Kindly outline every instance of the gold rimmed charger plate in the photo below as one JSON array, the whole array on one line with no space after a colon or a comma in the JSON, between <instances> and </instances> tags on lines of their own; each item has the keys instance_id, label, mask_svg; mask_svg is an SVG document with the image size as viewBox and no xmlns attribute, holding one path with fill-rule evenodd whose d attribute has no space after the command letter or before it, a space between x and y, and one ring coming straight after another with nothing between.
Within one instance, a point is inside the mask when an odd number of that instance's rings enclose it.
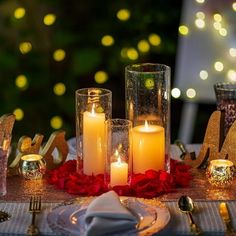
<instances>
[{"instance_id":1,"label":"gold rimmed charger plate","mask_svg":"<svg viewBox=\"0 0 236 236\"><path fill-rule=\"evenodd\" d=\"M169 211L165 205L156 199L147 199L128 197L120 197L121 201L137 218L138 222L136 230L129 231L124 232L120 232L115 235L128 235L151 235L158 232L166 227L170 219L170 215ZM91 197L79 197L74 199L60 203L50 211L47 217L47 220L50 227L54 232L64 235L70 235L77 236L84 235L86 228L84 221L84 217L88 204L95 198Z\"/></svg>"}]
</instances>

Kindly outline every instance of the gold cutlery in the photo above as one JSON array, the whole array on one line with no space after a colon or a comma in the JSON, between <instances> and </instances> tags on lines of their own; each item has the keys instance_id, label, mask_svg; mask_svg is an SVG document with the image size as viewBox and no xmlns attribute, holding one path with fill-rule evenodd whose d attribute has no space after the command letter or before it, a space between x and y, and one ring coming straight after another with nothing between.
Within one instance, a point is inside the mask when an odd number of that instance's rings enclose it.
<instances>
[{"instance_id":1,"label":"gold cutlery","mask_svg":"<svg viewBox=\"0 0 236 236\"><path fill-rule=\"evenodd\" d=\"M31 224L28 228L27 231L27 235L32 236L40 235L39 234L39 230L35 223L36 214L39 213L40 213L41 209L41 197L39 196L31 196L29 206L29 210L28 210L32 215L32 219Z\"/></svg>"},{"instance_id":2,"label":"gold cutlery","mask_svg":"<svg viewBox=\"0 0 236 236\"><path fill-rule=\"evenodd\" d=\"M236 233L232 226L228 206L226 202L221 202L219 206L219 209L220 215L226 227L226 235L231 236L236 236Z\"/></svg>"},{"instance_id":3,"label":"gold cutlery","mask_svg":"<svg viewBox=\"0 0 236 236\"><path fill-rule=\"evenodd\" d=\"M183 195L183 196L180 197L178 202L178 206L181 211L182 212L187 214L189 219L189 222L191 233L195 235L199 235L201 234L201 230L198 226L194 221L192 214L192 213L194 209L194 204L192 199L188 196Z\"/></svg>"}]
</instances>

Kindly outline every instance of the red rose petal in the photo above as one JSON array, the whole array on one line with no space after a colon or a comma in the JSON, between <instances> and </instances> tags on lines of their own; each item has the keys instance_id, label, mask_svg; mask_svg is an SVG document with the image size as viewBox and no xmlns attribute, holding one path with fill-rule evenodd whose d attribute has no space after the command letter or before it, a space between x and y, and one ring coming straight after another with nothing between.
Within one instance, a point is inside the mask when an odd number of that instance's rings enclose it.
<instances>
[{"instance_id":1,"label":"red rose petal","mask_svg":"<svg viewBox=\"0 0 236 236\"><path fill-rule=\"evenodd\" d=\"M143 174L133 174L130 185L120 186L114 186L112 189L120 195L129 196L148 198L156 197L162 194L167 193L173 191L177 187L187 187L189 184L192 177L189 171L191 167L188 166L180 162L172 160L170 162L171 170L170 174L162 170L158 171L152 170L148 170ZM61 166L56 169L47 172L47 179L48 183L56 186L57 188L62 189L71 194L76 194L82 196L96 196L108 191L109 190L104 180L104 176L103 174L88 176L83 174L77 173L76 168L77 164L76 160L70 160L65 163Z\"/></svg>"},{"instance_id":2,"label":"red rose petal","mask_svg":"<svg viewBox=\"0 0 236 236\"><path fill-rule=\"evenodd\" d=\"M154 179L160 177L157 175L159 175L157 171L153 170L147 170L145 173L146 176L151 179Z\"/></svg>"}]
</instances>

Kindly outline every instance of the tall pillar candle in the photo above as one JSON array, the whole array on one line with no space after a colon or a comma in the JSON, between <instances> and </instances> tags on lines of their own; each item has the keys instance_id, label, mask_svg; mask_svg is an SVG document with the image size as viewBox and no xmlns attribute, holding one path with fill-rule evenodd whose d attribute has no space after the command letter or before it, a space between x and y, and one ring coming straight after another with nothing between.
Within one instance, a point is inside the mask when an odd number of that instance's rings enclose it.
<instances>
[{"instance_id":1,"label":"tall pillar candle","mask_svg":"<svg viewBox=\"0 0 236 236\"><path fill-rule=\"evenodd\" d=\"M103 113L95 113L94 109L90 112L87 111L83 113L83 166L83 170L84 174L88 175L92 175L92 174L96 175L99 174L104 173L105 163L105 152L103 147L105 140L105 133L104 135L105 129L105 114Z\"/></svg>"},{"instance_id":2,"label":"tall pillar candle","mask_svg":"<svg viewBox=\"0 0 236 236\"><path fill-rule=\"evenodd\" d=\"M76 101L76 143L77 165L77 172L81 174L91 175L104 174L105 168L106 144L105 121L111 118L112 110L112 91L102 88L82 88L77 90L75 94Z\"/></svg>"},{"instance_id":3,"label":"tall pillar candle","mask_svg":"<svg viewBox=\"0 0 236 236\"><path fill-rule=\"evenodd\" d=\"M163 127L156 125L148 125L146 121L145 125L135 126L132 131L133 143L133 173L143 173L147 170L152 169L157 171L165 169L165 132Z\"/></svg>"}]
</instances>

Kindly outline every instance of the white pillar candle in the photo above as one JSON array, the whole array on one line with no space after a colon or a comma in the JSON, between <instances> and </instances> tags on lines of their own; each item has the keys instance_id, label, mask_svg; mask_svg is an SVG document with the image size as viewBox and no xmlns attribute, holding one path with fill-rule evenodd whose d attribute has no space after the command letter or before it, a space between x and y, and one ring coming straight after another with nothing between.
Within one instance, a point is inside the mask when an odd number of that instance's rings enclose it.
<instances>
[{"instance_id":1,"label":"white pillar candle","mask_svg":"<svg viewBox=\"0 0 236 236\"><path fill-rule=\"evenodd\" d=\"M120 155L118 151L116 150L115 154L113 154L117 157L117 161L116 162L112 162L110 168L110 183L111 187L115 186L116 185L127 185L128 179L128 165L127 163L122 161Z\"/></svg>"},{"instance_id":2,"label":"white pillar candle","mask_svg":"<svg viewBox=\"0 0 236 236\"><path fill-rule=\"evenodd\" d=\"M137 126L132 129L133 149L133 173L143 173L147 170L152 169L157 171L160 170L164 170L165 166L165 135L164 128L160 126L154 125L149 125L146 120L144 125Z\"/></svg>"},{"instance_id":3,"label":"white pillar candle","mask_svg":"<svg viewBox=\"0 0 236 236\"><path fill-rule=\"evenodd\" d=\"M95 174L93 175L95 175L104 173L105 157L105 152L103 147L105 140L105 113L95 113L94 109L94 105L91 112L87 111L83 113L83 170L84 174L89 175Z\"/></svg>"}]
</instances>

